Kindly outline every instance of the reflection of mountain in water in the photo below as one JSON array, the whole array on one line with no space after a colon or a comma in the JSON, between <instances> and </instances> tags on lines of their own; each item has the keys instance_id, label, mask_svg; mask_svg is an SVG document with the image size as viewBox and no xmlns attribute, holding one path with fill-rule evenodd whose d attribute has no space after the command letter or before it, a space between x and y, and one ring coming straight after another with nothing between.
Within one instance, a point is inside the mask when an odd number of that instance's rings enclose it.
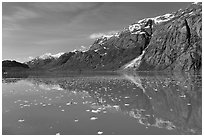
<instances>
[{"instance_id":1,"label":"reflection of mountain in water","mask_svg":"<svg viewBox=\"0 0 204 137\"><path fill-rule=\"evenodd\" d=\"M154 126L160 128L165 128L169 130L176 130L182 134L201 134L202 124L202 101L201 80L201 76L190 76L192 75L183 76L179 75L175 76L165 76L159 75L151 76L147 76L139 74L124 74L124 77L114 77L108 78L104 77L96 78L98 77L87 78L83 77L58 79L29 79L33 81L31 82L46 87L50 89L63 89L77 91L88 91L91 96L97 101L98 105L109 106L113 106L119 108L123 112L136 119L138 122L147 126Z\"/></svg>"},{"instance_id":2,"label":"reflection of mountain in water","mask_svg":"<svg viewBox=\"0 0 204 137\"><path fill-rule=\"evenodd\" d=\"M202 99L201 80L201 76L182 75L168 76L158 76L158 75L151 77L149 77L141 75L140 78L141 82L140 84L142 85L145 90L145 95L149 98L151 109L150 108L151 112L153 109L153 115L155 115L158 119L170 122L174 125L177 130L183 134L201 134L202 124ZM127 78L133 82L134 78L138 80L139 76L130 75L126 75L126 79Z\"/></svg>"}]
</instances>

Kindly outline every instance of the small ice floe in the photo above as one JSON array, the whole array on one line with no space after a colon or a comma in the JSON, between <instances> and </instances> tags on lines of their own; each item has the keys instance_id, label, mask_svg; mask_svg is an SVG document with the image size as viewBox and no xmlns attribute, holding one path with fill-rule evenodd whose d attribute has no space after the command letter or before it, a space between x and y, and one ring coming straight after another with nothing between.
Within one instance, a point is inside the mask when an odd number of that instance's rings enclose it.
<instances>
[{"instance_id":1,"label":"small ice floe","mask_svg":"<svg viewBox=\"0 0 204 137\"><path fill-rule=\"evenodd\" d=\"M192 104L188 103L186 104L189 106Z\"/></svg>"},{"instance_id":2,"label":"small ice floe","mask_svg":"<svg viewBox=\"0 0 204 137\"><path fill-rule=\"evenodd\" d=\"M78 122L79 120L78 119L74 119L74 122Z\"/></svg>"},{"instance_id":3,"label":"small ice floe","mask_svg":"<svg viewBox=\"0 0 204 137\"><path fill-rule=\"evenodd\" d=\"M104 133L101 131L96 132L100 135Z\"/></svg>"},{"instance_id":4,"label":"small ice floe","mask_svg":"<svg viewBox=\"0 0 204 137\"><path fill-rule=\"evenodd\" d=\"M24 122L26 120L22 119L19 119L18 122Z\"/></svg>"},{"instance_id":5,"label":"small ice floe","mask_svg":"<svg viewBox=\"0 0 204 137\"><path fill-rule=\"evenodd\" d=\"M125 106L129 106L131 104L124 104Z\"/></svg>"},{"instance_id":6,"label":"small ice floe","mask_svg":"<svg viewBox=\"0 0 204 137\"><path fill-rule=\"evenodd\" d=\"M186 97L186 95L182 95L179 97L184 98Z\"/></svg>"},{"instance_id":7,"label":"small ice floe","mask_svg":"<svg viewBox=\"0 0 204 137\"><path fill-rule=\"evenodd\" d=\"M90 112L89 108L88 110L85 111Z\"/></svg>"},{"instance_id":8,"label":"small ice floe","mask_svg":"<svg viewBox=\"0 0 204 137\"><path fill-rule=\"evenodd\" d=\"M155 88L154 87L154 91L158 92L157 91L159 90Z\"/></svg>"},{"instance_id":9,"label":"small ice floe","mask_svg":"<svg viewBox=\"0 0 204 137\"><path fill-rule=\"evenodd\" d=\"M100 110L91 110L92 113L96 113L100 112Z\"/></svg>"},{"instance_id":10,"label":"small ice floe","mask_svg":"<svg viewBox=\"0 0 204 137\"><path fill-rule=\"evenodd\" d=\"M98 118L93 116L93 117L90 118L90 120L97 120Z\"/></svg>"},{"instance_id":11,"label":"small ice floe","mask_svg":"<svg viewBox=\"0 0 204 137\"><path fill-rule=\"evenodd\" d=\"M56 135L60 135L60 133L56 133Z\"/></svg>"},{"instance_id":12,"label":"small ice floe","mask_svg":"<svg viewBox=\"0 0 204 137\"><path fill-rule=\"evenodd\" d=\"M41 105L44 107L47 105L45 104Z\"/></svg>"},{"instance_id":13,"label":"small ice floe","mask_svg":"<svg viewBox=\"0 0 204 137\"><path fill-rule=\"evenodd\" d=\"M26 104L22 106L26 107L30 107L30 105Z\"/></svg>"},{"instance_id":14,"label":"small ice floe","mask_svg":"<svg viewBox=\"0 0 204 137\"><path fill-rule=\"evenodd\" d=\"M72 104L72 102L67 102L66 105L68 106Z\"/></svg>"},{"instance_id":15,"label":"small ice floe","mask_svg":"<svg viewBox=\"0 0 204 137\"><path fill-rule=\"evenodd\" d=\"M60 111L64 112L66 110L63 109Z\"/></svg>"},{"instance_id":16,"label":"small ice floe","mask_svg":"<svg viewBox=\"0 0 204 137\"><path fill-rule=\"evenodd\" d=\"M126 96L124 97L125 99L130 98L129 96Z\"/></svg>"},{"instance_id":17,"label":"small ice floe","mask_svg":"<svg viewBox=\"0 0 204 137\"><path fill-rule=\"evenodd\" d=\"M81 103L85 104L88 104L90 102L86 101Z\"/></svg>"},{"instance_id":18,"label":"small ice floe","mask_svg":"<svg viewBox=\"0 0 204 137\"><path fill-rule=\"evenodd\" d=\"M73 102L73 104L77 104L77 102Z\"/></svg>"}]
</instances>

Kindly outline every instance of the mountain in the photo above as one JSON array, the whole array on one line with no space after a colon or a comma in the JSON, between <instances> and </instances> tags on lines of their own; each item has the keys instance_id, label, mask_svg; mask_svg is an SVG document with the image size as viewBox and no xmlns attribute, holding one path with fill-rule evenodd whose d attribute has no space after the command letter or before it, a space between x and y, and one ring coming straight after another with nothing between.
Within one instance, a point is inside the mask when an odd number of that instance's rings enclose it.
<instances>
[{"instance_id":1,"label":"mountain","mask_svg":"<svg viewBox=\"0 0 204 137\"><path fill-rule=\"evenodd\" d=\"M197 4L192 4L187 8L183 10L179 10L178 12L174 13L174 17L170 20L156 28L151 38L151 40L148 46L145 50L141 63L138 69L141 70L159 70L182 71L201 71L202 47L202 7L201 2Z\"/></svg>"},{"instance_id":2,"label":"mountain","mask_svg":"<svg viewBox=\"0 0 204 137\"><path fill-rule=\"evenodd\" d=\"M26 64L31 68L36 68L34 69L38 68L37 69L45 67L47 64L57 59L62 55L65 53L62 52L60 53L53 55L50 53L46 53L31 60L27 62L24 63Z\"/></svg>"},{"instance_id":3,"label":"mountain","mask_svg":"<svg viewBox=\"0 0 204 137\"><path fill-rule=\"evenodd\" d=\"M58 55L57 57L49 54L38 57L26 63L30 68L37 69L41 69L57 71L105 71L120 70L153 71L186 71L201 72L202 38L202 3L194 3L185 9L155 17L142 19L128 26L121 31L111 35L105 35L95 40L88 50L75 51Z\"/></svg>"},{"instance_id":4,"label":"mountain","mask_svg":"<svg viewBox=\"0 0 204 137\"><path fill-rule=\"evenodd\" d=\"M23 63L18 62L9 60L5 60L3 61L2 62L2 72L18 71L22 71L30 69L29 68L29 66Z\"/></svg>"}]
</instances>

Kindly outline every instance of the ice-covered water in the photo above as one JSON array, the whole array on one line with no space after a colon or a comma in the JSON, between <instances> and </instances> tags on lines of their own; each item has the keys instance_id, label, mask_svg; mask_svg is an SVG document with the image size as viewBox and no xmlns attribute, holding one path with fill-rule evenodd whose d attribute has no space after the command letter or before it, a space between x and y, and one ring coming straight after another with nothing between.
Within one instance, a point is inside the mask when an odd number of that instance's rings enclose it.
<instances>
[{"instance_id":1,"label":"ice-covered water","mask_svg":"<svg viewBox=\"0 0 204 137\"><path fill-rule=\"evenodd\" d=\"M66 77L20 78L3 78L2 85L2 130L3 134L28 134L26 135L36 134L40 135L45 134L61 135L65 134L69 135L94 134L107 134L126 135L130 134L134 135L141 134L201 134L202 120L202 101L201 76L183 75L160 75L126 74L121 75L107 76L86 76Z\"/></svg>"}]
</instances>

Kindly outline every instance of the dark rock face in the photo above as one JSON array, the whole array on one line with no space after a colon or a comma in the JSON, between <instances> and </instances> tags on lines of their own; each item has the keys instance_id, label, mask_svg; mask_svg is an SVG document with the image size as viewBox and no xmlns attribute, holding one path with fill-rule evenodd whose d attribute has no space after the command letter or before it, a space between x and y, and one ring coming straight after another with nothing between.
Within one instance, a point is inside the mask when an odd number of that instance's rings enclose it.
<instances>
[{"instance_id":1,"label":"dark rock face","mask_svg":"<svg viewBox=\"0 0 204 137\"><path fill-rule=\"evenodd\" d=\"M202 30L202 5L198 4L196 5L194 4L187 8L176 13L174 19L171 20L157 27L153 34L141 64L138 70L161 70L182 71L201 71L202 46L202 34L201 36Z\"/></svg>"},{"instance_id":2,"label":"dark rock face","mask_svg":"<svg viewBox=\"0 0 204 137\"><path fill-rule=\"evenodd\" d=\"M14 71L21 71L22 69L22 71L26 69L29 69L29 66L23 63L18 62L9 60L4 60L6 61L2 61L2 70L3 72Z\"/></svg>"}]
</instances>

